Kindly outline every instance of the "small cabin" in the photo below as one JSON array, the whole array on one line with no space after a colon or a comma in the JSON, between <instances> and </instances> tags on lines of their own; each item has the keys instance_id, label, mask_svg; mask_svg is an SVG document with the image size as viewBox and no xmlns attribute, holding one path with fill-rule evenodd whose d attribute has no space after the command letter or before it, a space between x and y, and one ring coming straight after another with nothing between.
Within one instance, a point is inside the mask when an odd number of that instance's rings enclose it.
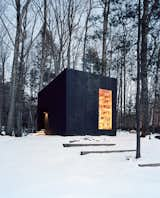
<instances>
[{"instance_id":1,"label":"small cabin","mask_svg":"<svg viewBox=\"0 0 160 198\"><path fill-rule=\"evenodd\" d=\"M105 77L101 75L97 75L85 72L75 70L71 69L65 69L49 84L45 88L39 92L38 97L38 120L37 122L38 130L45 129L46 134L53 135L112 135L116 135L116 105L117 87L117 83L116 79L112 78Z\"/></svg>"}]
</instances>

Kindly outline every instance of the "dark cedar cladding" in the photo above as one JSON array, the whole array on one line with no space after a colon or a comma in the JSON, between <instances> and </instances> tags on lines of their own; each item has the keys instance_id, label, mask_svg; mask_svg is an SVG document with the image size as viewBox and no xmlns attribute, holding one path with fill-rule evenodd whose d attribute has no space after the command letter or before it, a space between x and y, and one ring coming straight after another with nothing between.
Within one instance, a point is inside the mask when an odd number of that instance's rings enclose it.
<instances>
[{"instance_id":1,"label":"dark cedar cladding","mask_svg":"<svg viewBox=\"0 0 160 198\"><path fill-rule=\"evenodd\" d=\"M46 129L46 133L52 135L116 135L116 105L117 83L116 79L106 77L85 72L75 70L71 69L65 69L62 73L58 75L55 79L38 94L38 130Z\"/></svg>"}]
</instances>

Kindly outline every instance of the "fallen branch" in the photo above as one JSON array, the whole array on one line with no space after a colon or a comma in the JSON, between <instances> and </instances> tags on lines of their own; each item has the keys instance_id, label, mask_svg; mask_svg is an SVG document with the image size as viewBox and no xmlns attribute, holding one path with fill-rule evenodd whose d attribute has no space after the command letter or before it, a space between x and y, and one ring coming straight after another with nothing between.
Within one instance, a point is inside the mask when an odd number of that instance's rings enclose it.
<instances>
[{"instance_id":1,"label":"fallen branch","mask_svg":"<svg viewBox=\"0 0 160 198\"><path fill-rule=\"evenodd\" d=\"M160 166L160 163L152 163L148 164L138 164L139 167L156 167Z\"/></svg>"},{"instance_id":2,"label":"fallen branch","mask_svg":"<svg viewBox=\"0 0 160 198\"><path fill-rule=\"evenodd\" d=\"M108 151L81 151L80 155L92 154L96 154L107 153L116 153L129 152L134 152L137 150L112 150Z\"/></svg>"},{"instance_id":3,"label":"fallen branch","mask_svg":"<svg viewBox=\"0 0 160 198\"><path fill-rule=\"evenodd\" d=\"M88 146L113 146L117 144L63 144L64 147L75 147Z\"/></svg>"}]
</instances>

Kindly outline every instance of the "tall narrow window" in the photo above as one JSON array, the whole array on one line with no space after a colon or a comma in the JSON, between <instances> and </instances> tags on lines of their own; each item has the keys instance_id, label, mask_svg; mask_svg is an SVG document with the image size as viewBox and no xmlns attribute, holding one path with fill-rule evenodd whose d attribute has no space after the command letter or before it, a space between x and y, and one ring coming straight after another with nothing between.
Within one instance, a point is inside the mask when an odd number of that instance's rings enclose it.
<instances>
[{"instance_id":1,"label":"tall narrow window","mask_svg":"<svg viewBox=\"0 0 160 198\"><path fill-rule=\"evenodd\" d=\"M112 91L110 90L103 89L99 89L99 112L98 125L98 129L101 130L112 130Z\"/></svg>"}]
</instances>

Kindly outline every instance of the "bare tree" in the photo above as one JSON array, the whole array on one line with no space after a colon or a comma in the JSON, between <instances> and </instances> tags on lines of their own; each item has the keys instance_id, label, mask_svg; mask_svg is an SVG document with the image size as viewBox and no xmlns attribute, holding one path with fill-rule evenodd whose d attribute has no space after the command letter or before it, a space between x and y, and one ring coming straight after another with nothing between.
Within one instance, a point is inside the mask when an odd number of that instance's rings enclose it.
<instances>
[{"instance_id":1,"label":"bare tree","mask_svg":"<svg viewBox=\"0 0 160 198\"><path fill-rule=\"evenodd\" d=\"M5 124L5 114L4 116L5 112L5 69L6 63L8 56L8 51L6 50L6 46L4 42L5 38L5 36L3 33L1 36L0 46L1 44L0 53L0 129L1 131L1 126L4 126Z\"/></svg>"},{"instance_id":2,"label":"bare tree","mask_svg":"<svg viewBox=\"0 0 160 198\"><path fill-rule=\"evenodd\" d=\"M46 61L46 41L47 25L47 0L42 1L44 2L44 6L43 17L43 21L42 36L42 50L40 68L40 78L39 89L40 91L43 87L43 80L45 67Z\"/></svg>"},{"instance_id":3,"label":"bare tree","mask_svg":"<svg viewBox=\"0 0 160 198\"><path fill-rule=\"evenodd\" d=\"M67 2L64 0L58 1L51 1L50 3L53 10L54 19L55 21L55 25L58 41L59 46L58 53L58 67L57 65L59 72L63 67L64 69L64 52L66 47L67 41L67 9Z\"/></svg>"},{"instance_id":4,"label":"bare tree","mask_svg":"<svg viewBox=\"0 0 160 198\"><path fill-rule=\"evenodd\" d=\"M68 0L68 4L67 17L68 36L67 37L68 42L67 51L67 68L71 68L71 56L72 48L71 50L72 44L72 40L73 34L76 28L79 24L81 19L82 13L83 15L83 9L81 13L80 8L81 4L79 3L82 1L76 0ZM77 14L79 11L80 16L78 18Z\"/></svg>"},{"instance_id":5,"label":"bare tree","mask_svg":"<svg viewBox=\"0 0 160 198\"><path fill-rule=\"evenodd\" d=\"M12 71L11 88L10 95L11 93L10 99L11 97L9 112L8 116L7 129L7 134L12 135L12 132L15 128L15 116L16 104L16 100L17 82L18 71L19 63L18 59L19 57L19 49L20 43L21 25L21 21L20 17L21 13L21 9L20 0L16 0L15 2L16 4L16 12L17 18L16 33L14 49L14 53L13 62Z\"/></svg>"},{"instance_id":6,"label":"bare tree","mask_svg":"<svg viewBox=\"0 0 160 198\"><path fill-rule=\"evenodd\" d=\"M106 75L106 72L109 72L107 66L106 49L107 51L106 46L107 48L106 44L107 34L108 24L108 20L110 8L110 0L101 0L103 4L103 34L102 49L102 68L101 73L104 75Z\"/></svg>"},{"instance_id":7,"label":"bare tree","mask_svg":"<svg viewBox=\"0 0 160 198\"><path fill-rule=\"evenodd\" d=\"M21 7L21 1L19 0L15 0L16 12L16 33L14 47L14 54L13 58L12 75L11 82L10 99L11 97L9 112L8 116L7 129L7 133L10 135L12 135L12 131L15 130L17 130L16 121L15 123L16 109L16 104L17 90L18 84L19 68L19 64L20 46L21 40L22 26L22 22L24 14L28 8L29 4L30 4L31 0L27 0L22 8Z\"/></svg>"},{"instance_id":8,"label":"bare tree","mask_svg":"<svg viewBox=\"0 0 160 198\"><path fill-rule=\"evenodd\" d=\"M142 132L142 136L145 136L146 132L148 129L148 80L147 73L148 75L147 60L147 44L148 26L148 10L149 2L148 0L144 0L143 3L143 8L142 25L142 34L141 51L141 70L142 88L142 93L141 91L142 97Z\"/></svg>"},{"instance_id":9,"label":"bare tree","mask_svg":"<svg viewBox=\"0 0 160 198\"><path fill-rule=\"evenodd\" d=\"M85 57L86 53L86 46L87 42L88 30L88 26L89 20L91 13L93 1L91 0L88 1L90 2L87 2L88 6L86 19L85 24L85 32L84 37L83 52L83 71L87 70L86 69Z\"/></svg>"},{"instance_id":10,"label":"bare tree","mask_svg":"<svg viewBox=\"0 0 160 198\"><path fill-rule=\"evenodd\" d=\"M156 62L156 70L154 84L154 98L153 113L153 120L152 124L154 128L154 132L155 130L155 129L158 125L158 121L157 123L156 118L159 113L159 103L160 95L159 91L160 85L157 83L159 83L160 71L160 47L158 50L158 60Z\"/></svg>"},{"instance_id":11,"label":"bare tree","mask_svg":"<svg viewBox=\"0 0 160 198\"><path fill-rule=\"evenodd\" d=\"M69 0L68 5L68 14L67 18L68 26L68 32L69 36L68 41L67 56L67 68L71 68L70 67L71 62L70 64L71 53L71 47L72 37L73 31L73 27L74 23L73 25L74 20L75 12L74 14L75 10L75 4L74 0Z\"/></svg>"},{"instance_id":12,"label":"bare tree","mask_svg":"<svg viewBox=\"0 0 160 198\"><path fill-rule=\"evenodd\" d=\"M140 146L140 41L141 25L141 0L138 0L138 31L137 48L137 85L136 102L136 129L137 133L136 150L136 158L140 158L141 157Z\"/></svg>"},{"instance_id":13,"label":"bare tree","mask_svg":"<svg viewBox=\"0 0 160 198\"><path fill-rule=\"evenodd\" d=\"M24 102L24 98L25 80L25 75L26 67L25 69L26 64L25 55L25 42L27 35L27 29L26 31L27 25L27 18L28 12L29 0L26 5L23 7L22 11L21 16L23 20L22 19L21 30L21 42L19 60L20 58L19 65L18 77L17 88L17 97L16 104L17 102L16 109L17 113L16 118L16 122L17 130L15 131L16 135L17 136L21 136L22 131L23 127L23 114Z\"/></svg>"},{"instance_id":14,"label":"bare tree","mask_svg":"<svg viewBox=\"0 0 160 198\"><path fill-rule=\"evenodd\" d=\"M123 45L122 43L123 47L123 126L126 127L126 83L127 85L126 80L126 53L127 55L126 42L127 32L126 27L124 22L123 25Z\"/></svg>"},{"instance_id":15,"label":"bare tree","mask_svg":"<svg viewBox=\"0 0 160 198\"><path fill-rule=\"evenodd\" d=\"M142 132L141 136L144 138L148 130L149 115L148 109L149 105L148 98L148 66L147 61L148 43L148 38L147 40L149 29L149 23L151 19L151 17L153 13L158 7L159 0L153 0L155 1L151 4L151 8L149 13L149 5L150 1L148 0L143 0L143 13L141 21L142 22L141 37L141 71L142 89L141 93L142 109Z\"/></svg>"}]
</instances>

